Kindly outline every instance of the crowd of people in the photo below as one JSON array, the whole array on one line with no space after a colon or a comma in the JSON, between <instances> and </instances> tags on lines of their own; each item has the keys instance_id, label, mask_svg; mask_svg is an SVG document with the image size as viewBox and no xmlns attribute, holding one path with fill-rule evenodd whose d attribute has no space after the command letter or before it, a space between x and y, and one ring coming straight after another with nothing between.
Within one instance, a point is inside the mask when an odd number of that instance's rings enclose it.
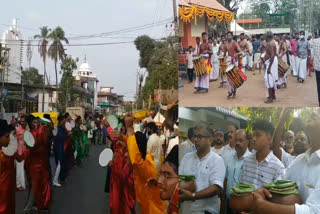
<instances>
[{"instance_id":1,"label":"crowd of people","mask_svg":"<svg viewBox=\"0 0 320 214\"><path fill-rule=\"evenodd\" d=\"M178 213L178 200L177 196L178 180L178 129L177 125L170 122L165 122L165 124L156 124L153 120L155 115L154 113L149 117L142 120L134 118L130 115L120 120L120 124L121 130L111 129L111 127L107 128L108 135L112 143L110 147L112 149L114 156L113 160L109 162L106 184L106 191L110 193L110 205L111 213L135 213L135 204L138 202L140 213L144 214L153 213L169 213L171 214Z\"/></svg>"},{"instance_id":2,"label":"crowd of people","mask_svg":"<svg viewBox=\"0 0 320 214\"><path fill-rule=\"evenodd\" d=\"M199 123L188 129L188 139L179 146L179 175L195 175L196 192L180 188L179 198L182 208L182 213L195 213L218 214L233 213L230 207L230 195L234 186L240 184L251 184L254 188L252 205L250 213L256 213L269 214L273 213L296 214L311 214L320 213L320 207L318 202L320 198L319 184L320 180L317 176L320 172L320 147L319 140L320 111L313 113L305 128L306 132L295 133L291 130L285 131L283 127L290 114L290 109L283 109L278 123L275 128L268 120L255 120L252 125L253 135L249 135L244 129L239 129L234 125L230 125L226 134L220 129L213 130L205 123ZM273 194L263 187L268 184L279 180L289 180L296 183L302 204L283 205L269 202ZM281 140L284 135L284 141Z\"/></svg>"},{"instance_id":3,"label":"crowd of people","mask_svg":"<svg viewBox=\"0 0 320 214\"><path fill-rule=\"evenodd\" d=\"M263 35L245 35L243 32L239 37L232 34L234 33L230 31L219 37L209 37L206 32L202 33L202 42L199 36L196 39L196 47L189 46L187 52L187 70L189 83L192 83L194 79L194 74L196 74L195 83L195 93L207 93L209 90L209 82L220 80L220 88L227 84L228 88L227 98L235 98L237 89L247 80L246 71L252 71L255 76L257 70L264 71L264 80L267 91L267 96L266 103L272 103L276 98L276 90L282 88L288 88L287 76L289 72L295 77L299 83L304 83L308 75L311 76L314 71L319 71L320 61L320 54L319 50L320 44L319 33L305 37L304 31L294 33L293 35L285 34L273 34L270 31ZM201 72L204 66L206 72ZM196 60L200 58L204 59L202 61ZM231 69L230 65L236 65Z\"/></svg>"}]
</instances>

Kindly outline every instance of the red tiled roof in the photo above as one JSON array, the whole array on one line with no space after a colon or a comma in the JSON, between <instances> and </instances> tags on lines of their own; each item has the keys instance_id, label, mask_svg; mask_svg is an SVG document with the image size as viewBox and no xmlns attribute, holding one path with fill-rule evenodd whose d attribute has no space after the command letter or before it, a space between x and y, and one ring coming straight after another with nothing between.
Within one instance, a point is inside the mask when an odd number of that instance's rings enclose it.
<instances>
[{"instance_id":1,"label":"red tiled roof","mask_svg":"<svg viewBox=\"0 0 320 214\"><path fill-rule=\"evenodd\" d=\"M231 12L227 9L216 0L179 0L179 5L182 6L190 7L192 5L197 5L206 7L217 10Z\"/></svg>"},{"instance_id":2,"label":"red tiled roof","mask_svg":"<svg viewBox=\"0 0 320 214\"><path fill-rule=\"evenodd\" d=\"M235 21L239 24L243 24L256 23L262 23L262 19L260 18L256 19L239 19Z\"/></svg>"}]
</instances>

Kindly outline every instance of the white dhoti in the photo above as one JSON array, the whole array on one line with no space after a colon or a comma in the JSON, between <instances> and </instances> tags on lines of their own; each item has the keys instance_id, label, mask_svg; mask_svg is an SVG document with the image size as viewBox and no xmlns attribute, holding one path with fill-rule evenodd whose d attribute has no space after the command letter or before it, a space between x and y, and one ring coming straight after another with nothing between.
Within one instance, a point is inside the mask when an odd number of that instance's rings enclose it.
<instances>
[{"instance_id":1,"label":"white dhoti","mask_svg":"<svg viewBox=\"0 0 320 214\"><path fill-rule=\"evenodd\" d=\"M196 78L195 85L195 89L198 90L204 90L208 91L209 87L209 77L210 79L209 75L205 75L201 76L197 76Z\"/></svg>"},{"instance_id":2,"label":"white dhoti","mask_svg":"<svg viewBox=\"0 0 320 214\"><path fill-rule=\"evenodd\" d=\"M219 66L219 62L213 62L212 65L212 72L210 74L210 80L213 79L213 80L217 80L219 77L219 70L220 70Z\"/></svg>"},{"instance_id":3,"label":"white dhoti","mask_svg":"<svg viewBox=\"0 0 320 214\"><path fill-rule=\"evenodd\" d=\"M245 75L246 67L248 62L247 57L249 57L245 54L242 54L242 71Z\"/></svg>"},{"instance_id":4,"label":"white dhoti","mask_svg":"<svg viewBox=\"0 0 320 214\"><path fill-rule=\"evenodd\" d=\"M16 163L16 186L17 188L21 188L25 189L26 188L25 179L24 162L24 161L21 162L15 161Z\"/></svg>"},{"instance_id":5,"label":"white dhoti","mask_svg":"<svg viewBox=\"0 0 320 214\"><path fill-rule=\"evenodd\" d=\"M276 57L274 57L274 61L273 62L270 70L270 74L268 74L268 70L270 65L270 59L269 59L265 62L266 68L266 70L264 78L265 86L266 86L268 90L268 88L274 88L276 91L276 83L278 76L278 58ZM267 89L267 97L269 97L269 93Z\"/></svg>"},{"instance_id":6,"label":"white dhoti","mask_svg":"<svg viewBox=\"0 0 320 214\"><path fill-rule=\"evenodd\" d=\"M254 64L258 67L256 68L260 68L261 56L261 54L259 53L255 53L254 56Z\"/></svg>"},{"instance_id":7,"label":"white dhoti","mask_svg":"<svg viewBox=\"0 0 320 214\"><path fill-rule=\"evenodd\" d=\"M295 76L299 75L298 74L298 65L297 63L299 58L298 57L298 56L291 55L291 60L290 62L294 77Z\"/></svg>"},{"instance_id":8,"label":"white dhoti","mask_svg":"<svg viewBox=\"0 0 320 214\"><path fill-rule=\"evenodd\" d=\"M298 76L300 79L305 80L307 72L307 58L303 59L302 58L298 58L297 62Z\"/></svg>"},{"instance_id":9,"label":"white dhoti","mask_svg":"<svg viewBox=\"0 0 320 214\"><path fill-rule=\"evenodd\" d=\"M246 56L248 57L248 67L251 68L253 67L253 55L249 56L251 55Z\"/></svg>"}]
</instances>

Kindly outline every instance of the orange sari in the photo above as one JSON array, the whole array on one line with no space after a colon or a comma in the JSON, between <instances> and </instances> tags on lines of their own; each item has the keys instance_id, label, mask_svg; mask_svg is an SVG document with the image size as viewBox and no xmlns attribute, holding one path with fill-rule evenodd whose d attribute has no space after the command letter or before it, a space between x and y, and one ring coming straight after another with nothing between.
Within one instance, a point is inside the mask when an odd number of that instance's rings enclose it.
<instances>
[{"instance_id":1,"label":"orange sari","mask_svg":"<svg viewBox=\"0 0 320 214\"><path fill-rule=\"evenodd\" d=\"M136 199L139 204L141 214L161 214L165 213L166 205L164 201L160 197L160 193L158 188L150 189L147 187L145 185L148 179L157 176L157 172L155 164L153 160L152 154L147 153L145 160L142 157L137 144L135 136L132 135L128 137L127 142L128 147L129 157L133 166L133 172L135 188L136 195Z\"/></svg>"}]
</instances>

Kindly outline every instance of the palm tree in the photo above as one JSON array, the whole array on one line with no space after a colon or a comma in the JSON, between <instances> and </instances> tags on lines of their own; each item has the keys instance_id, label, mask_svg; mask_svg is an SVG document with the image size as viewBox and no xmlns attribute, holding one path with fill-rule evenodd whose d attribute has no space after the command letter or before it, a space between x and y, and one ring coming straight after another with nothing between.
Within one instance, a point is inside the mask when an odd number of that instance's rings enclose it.
<instances>
[{"instance_id":1,"label":"palm tree","mask_svg":"<svg viewBox=\"0 0 320 214\"><path fill-rule=\"evenodd\" d=\"M48 53L47 48L49 41L49 36L51 29L50 29L46 26L40 28L40 34L34 36L34 39L39 39L39 44L38 51L43 61L44 65L44 85L45 83L45 78L47 78L47 82L49 83L48 77L46 71L46 61L47 55Z\"/></svg>"},{"instance_id":2,"label":"palm tree","mask_svg":"<svg viewBox=\"0 0 320 214\"><path fill-rule=\"evenodd\" d=\"M56 83L56 87L58 87L58 78L57 63L59 60L63 61L65 57L65 50L62 42L64 41L67 44L69 44L69 42L67 38L65 37L65 33L63 29L62 28L58 26L50 33L49 37L52 41L48 51L48 56L52 59L54 60L55 64Z\"/></svg>"}]
</instances>

